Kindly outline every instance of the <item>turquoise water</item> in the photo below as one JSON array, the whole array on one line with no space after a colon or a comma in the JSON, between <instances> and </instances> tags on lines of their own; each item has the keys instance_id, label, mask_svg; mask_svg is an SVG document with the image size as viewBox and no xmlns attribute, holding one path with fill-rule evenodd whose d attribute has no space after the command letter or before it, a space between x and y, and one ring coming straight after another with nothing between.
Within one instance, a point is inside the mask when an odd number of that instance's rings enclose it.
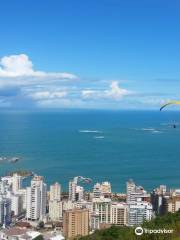
<instances>
[{"instance_id":1,"label":"turquoise water","mask_svg":"<svg viewBox=\"0 0 180 240\"><path fill-rule=\"evenodd\" d=\"M20 156L21 160L17 164L4 163L0 163L0 174L3 175L9 171L17 169L28 169L45 176L45 179L48 184L58 181L62 184L64 190L66 190L69 179L75 176L81 175L89 177L93 179L93 184L97 181L103 181L107 180L111 182L113 190L119 192L125 190L125 183L129 178L133 178L137 183L142 185L149 190L161 184L166 184L171 187L180 187L180 125L175 129L167 124L180 121L180 112L174 112L166 111L162 112L128 111L63 111L59 112L0 112L0 156Z\"/></svg>"}]
</instances>

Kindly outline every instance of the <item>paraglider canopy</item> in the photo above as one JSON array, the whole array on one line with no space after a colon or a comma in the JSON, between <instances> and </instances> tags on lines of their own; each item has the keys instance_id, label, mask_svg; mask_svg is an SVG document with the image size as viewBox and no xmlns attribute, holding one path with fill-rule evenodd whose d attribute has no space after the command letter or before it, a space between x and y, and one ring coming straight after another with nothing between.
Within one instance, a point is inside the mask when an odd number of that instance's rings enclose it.
<instances>
[{"instance_id":1,"label":"paraglider canopy","mask_svg":"<svg viewBox=\"0 0 180 240\"><path fill-rule=\"evenodd\" d=\"M173 104L180 105L180 101L171 101L161 106L160 111L161 111L167 106Z\"/></svg>"}]
</instances>

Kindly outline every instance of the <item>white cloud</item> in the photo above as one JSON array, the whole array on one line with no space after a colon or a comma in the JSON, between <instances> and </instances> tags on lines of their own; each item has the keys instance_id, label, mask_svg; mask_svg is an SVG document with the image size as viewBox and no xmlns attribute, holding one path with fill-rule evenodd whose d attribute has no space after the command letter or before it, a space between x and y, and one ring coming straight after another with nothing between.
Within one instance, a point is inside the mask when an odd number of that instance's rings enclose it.
<instances>
[{"instance_id":1,"label":"white cloud","mask_svg":"<svg viewBox=\"0 0 180 240\"><path fill-rule=\"evenodd\" d=\"M126 89L120 87L118 81L112 81L108 90L95 90L87 89L82 91L82 97L85 99L97 99L102 98L106 99L121 100L124 96L129 95L132 93Z\"/></svg>"},{"instance_id":2,"label":"white cloud","mask_svg":"<svg viewBox=\"0 0 180 240\"><path fill-rule=\"evenodd\" d=\"M132 93L126 89L119 86L120 81L111 81L109 87L107 87L107 81L95 81L83 79L79 79L76 75L69 73L39 71L35 70L32 62L26 54L15 55L5 56L0 59L0 100L2 99L0 105L7 106L7 103L13 106L32 106L56 108L56 107L91 108L111 106L124 97ZM73 80L78 79L78 82Z\"/></svg>"},{"instance_id":3,"label":"white cloud","mask_svg":"<svg viewBox=\"0 0 180 240\"><path fill-rule=\"evenodd\" d=\"M44 78L49 77L47 78L64 79L74 79L78 77L74 75L69 73L63 72L65 73L56 72L52 72L36 71L33 69L33 65L31 61L27 55L25 54L21 54L19 55L15 55L5 56L0 59L0 78L8 78L25 77L29 77Z\"/></svg>"},{"instance_id":4,"label":"white cloud","mask_svg":"<svg viewBox=\"0 0 180 240\"><path fill-rule=\"evenodd\" d=\"M31 97L35 100L50 99L56 99L63 98L67 96L67 92L65 91L41 91L39 92L35 92L29 95Z\"/></svg>"},{"instance_id":5,"label":"white cloud","mask_svg":"<svg viewBox=\"0 0 180 240\"><path fill-rule=\"evenodd\" d=\"M93 97L97 96L98 91L94 90L82 90L82 97L86 99L87 97L87 99L90 98L95 98Z\"/></svg>"},{"instance_id":6,"label":"white cloud","mask_svg":"<svg viewBox=\"0 0 180 240\"><path fill-rule=\"evenodd\" d=\"M106 96L116 100L118 100L125 96L130 94L131 92L125 89L119 87L118 83L117 81L113 81L110 85L110 90L106 90L105 93Z\"/></svg>"}]
</instances>

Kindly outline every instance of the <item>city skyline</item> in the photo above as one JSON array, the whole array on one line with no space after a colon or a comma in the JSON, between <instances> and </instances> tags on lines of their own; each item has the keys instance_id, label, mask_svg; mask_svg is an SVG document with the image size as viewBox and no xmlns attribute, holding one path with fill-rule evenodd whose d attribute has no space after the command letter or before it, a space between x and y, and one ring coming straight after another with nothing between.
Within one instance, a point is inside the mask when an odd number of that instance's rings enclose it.
<instances>
[{"instance_id":1,"label":"city skyline","mask_svg":"<svg viewBox=\"0 0 180 240\"><path fill-rule=\"evenodd\" d=\"M180 56L178 42L180 35L178 31L180 19L179 12L180 4L176 1L157 1L145 2L141 0L135 2L131 0L125 2L119 1L74 1L31 1L21 2L17 0L12 2L8 1L1 3L1 17L6 20L6 25L1 20L0 59L0 108L14 109L62 108L113 109L158 109L161 104L170 100L179 99L179 60Z\"/></svg>"}]
</instances>

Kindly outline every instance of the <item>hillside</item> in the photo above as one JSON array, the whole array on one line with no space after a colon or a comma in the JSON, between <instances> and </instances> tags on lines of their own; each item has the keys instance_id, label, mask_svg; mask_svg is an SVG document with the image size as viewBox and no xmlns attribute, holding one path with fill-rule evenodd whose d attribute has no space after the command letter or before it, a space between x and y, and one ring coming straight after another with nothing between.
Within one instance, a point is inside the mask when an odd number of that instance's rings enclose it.
<instances>
[{"instance_id":1,"label":"hillside","mask_svg":"<svg viewBox=\"0 0 180 240\"><path fill-rule=\"evenodd\" d=\"M79 240L138 240L136 239L143 240L180 240L180 212L178 212L174 214L168 214L162 217L158 217L155 219L149 222L144 223L142 227L144 228L151 229L174 229L173 234L144 234L140 236L136 236L134 232L134 228L112 226L111 228L103 230L99 230L94 233L91 235L84 237L79 238Z\"/></svg>"}]
</instances>

